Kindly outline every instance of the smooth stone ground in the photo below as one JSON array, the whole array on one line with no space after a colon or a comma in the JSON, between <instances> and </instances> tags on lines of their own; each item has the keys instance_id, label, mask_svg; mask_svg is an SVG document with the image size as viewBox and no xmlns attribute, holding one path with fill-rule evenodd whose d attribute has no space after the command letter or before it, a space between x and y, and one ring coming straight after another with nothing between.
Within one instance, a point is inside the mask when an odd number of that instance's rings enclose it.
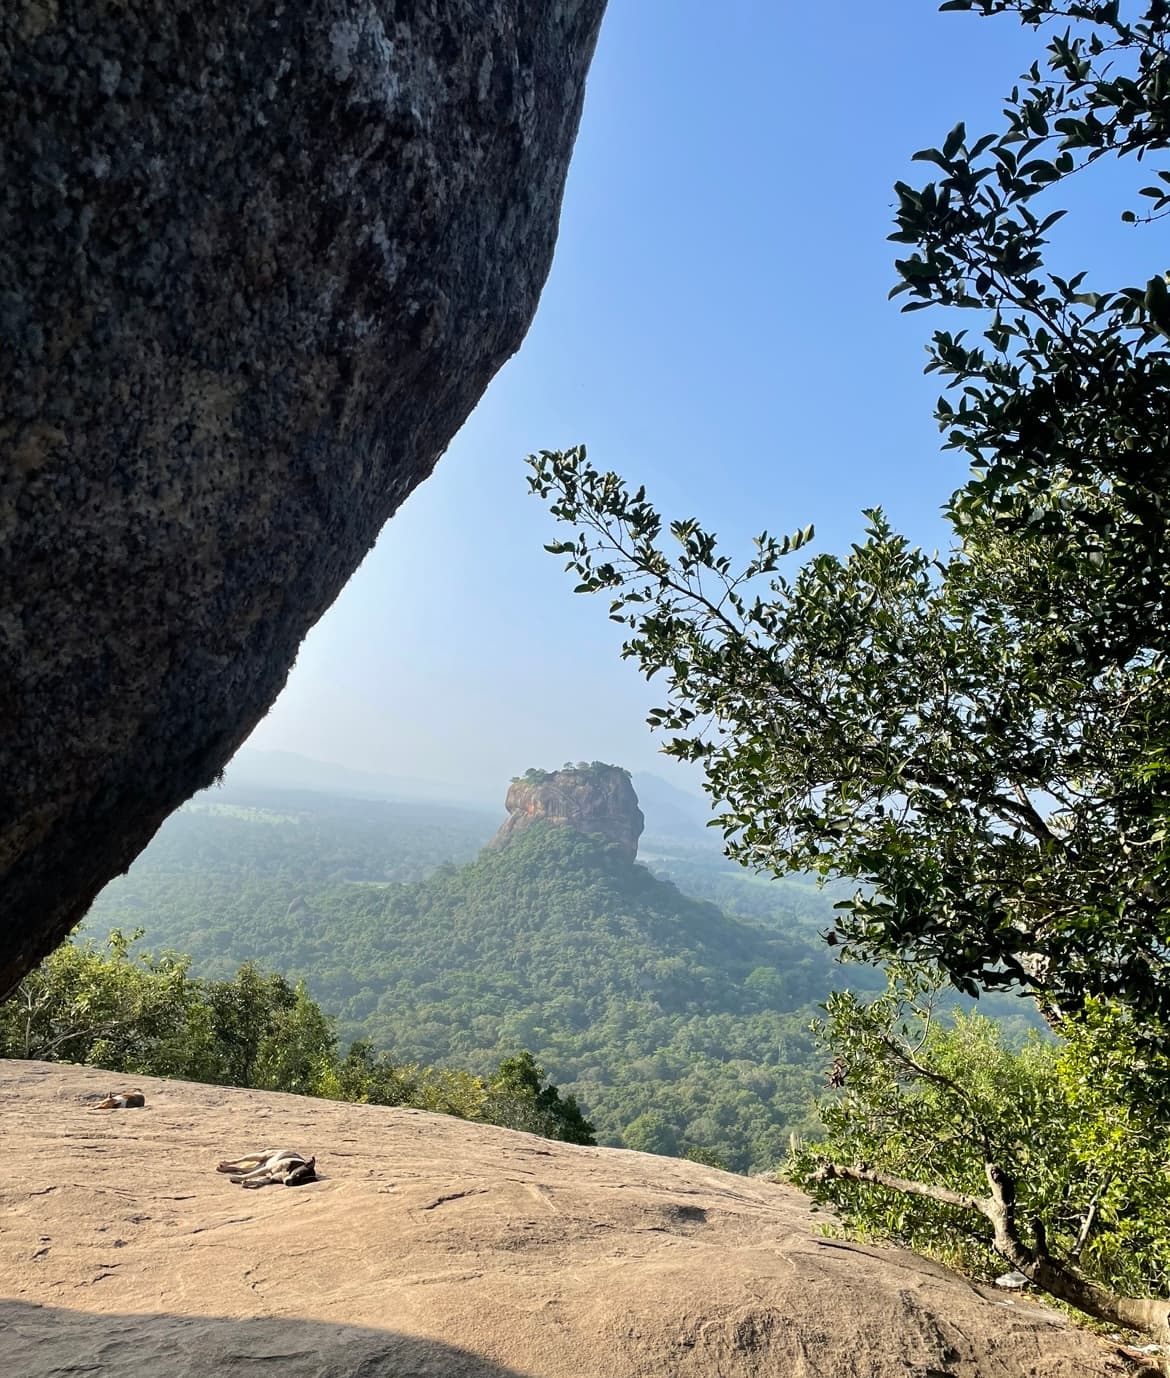
<instances>
[{"instance_id":1,"label":"smooth stone ground","mask_svg":"<svg viewBox=\"0 0 1170 1378\"><path fill-rule=\"evenodd\" d=\"M0 1372L34 1378L93 1371L112 1378L251 1378L274 1373L299 1378L803 1378L1116 1378L1137 1373L1136 1360L1032 1300L997 1296L907 1252L855 1245L823 1234L825 1219L793 1190L684 1162L617 1150L575 1147L417 1111L362 1106L140 1078L147 1108L97 1113L85 1103L117 1080L102 1071L37 1063L0 1062L0 1108L5 1168L0 1188ZM323 1180L310 1186L245 1192L214 1171L218 1159L283 1144L316 1154Z\"/></svg>"}]
</instances>

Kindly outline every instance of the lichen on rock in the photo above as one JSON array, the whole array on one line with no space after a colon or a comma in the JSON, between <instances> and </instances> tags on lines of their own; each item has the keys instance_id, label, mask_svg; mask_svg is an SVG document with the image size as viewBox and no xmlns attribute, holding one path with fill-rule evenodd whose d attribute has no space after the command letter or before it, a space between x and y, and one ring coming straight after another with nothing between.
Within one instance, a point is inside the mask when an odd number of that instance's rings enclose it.
<instances>
[{"instance_id":1,"label":"lichen on rock","mask_svg":"<svg viewBox=\"0 0 1170 1378\"><path fill-rule=\"evenodd\" d=\"M143 0L18 0L0 7L0 733L0 995L81 919L95 892L139 853L168 811L214 778L280 692L298 647L410 490L428 474L494 374L522 341L551 262L563 185L604 0L208 0L200 5Z\"/></svg>"}]
</instances>

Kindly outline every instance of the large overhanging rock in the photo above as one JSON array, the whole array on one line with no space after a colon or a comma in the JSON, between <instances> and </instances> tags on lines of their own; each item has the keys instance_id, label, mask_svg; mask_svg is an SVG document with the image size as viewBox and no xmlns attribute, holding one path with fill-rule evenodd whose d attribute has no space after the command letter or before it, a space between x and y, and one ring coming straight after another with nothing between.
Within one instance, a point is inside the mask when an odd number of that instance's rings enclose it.
<instances>
[{"instance_id":1,"label":"large overhanging rock","mask_svg":"<svg viewBox=\"0 0 1170 1378\"><path fill-rule=\"evenodd\" d=\"M5 992L79 920L99 887L126 867L172 808L216 775L281 689L302 637L331 602L395 509L432 467L497 370L521 343L551 262L563 185L604 0L119 0L9 0L0 9L0 993Z\"/></svg>"}]
</instances>

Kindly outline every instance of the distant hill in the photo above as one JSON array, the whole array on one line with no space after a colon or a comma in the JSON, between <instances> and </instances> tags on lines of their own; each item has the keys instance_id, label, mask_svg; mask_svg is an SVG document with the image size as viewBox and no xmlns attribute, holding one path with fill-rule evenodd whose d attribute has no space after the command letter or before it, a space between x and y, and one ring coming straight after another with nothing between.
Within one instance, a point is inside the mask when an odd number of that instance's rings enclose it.
<instances>
[{"instance_id":1,"label":"distant hill","mask_svg":"<svg viewBox=\"0 0 1170 1378\"><path fill-rule=\"evenodd\" d=\"M646 845L656 840L669 839L717 852L721 850L722 840L719 831L706 826L715 811L709 799L704 795L693 794L656 775L648 773L634 773L632 781L646 819Z\"/></svg>"},{"instance_id":2,"label":"distant hill","mask_svg":"<svg viewBox=\"0 0 1170 1378\"><path fill-rule=\"evenodd\" d=\"M639 852L640 859L659 877L673 881L684 893L713 901L729 914L785 929L797 924L810 933L833 926L833 903L852 892L847 885L822 890L814 877L797 874L780 879L751 872L724 857L722 830L708 825L718 812L708 797L687 792L653 774L635 774L632 779L647 821Z\"/></svg>"},{"instance_id":3,"label":"distant hill","mask_svg":"<svg viewBox=\"0 0 1170 1378\"><path fill-rule=\"evenodd\" d=\"M443 846L466 858L492 833L488 814L300 794L228 789L202 797L170 821L134 868L100 897L86 925L91 931L143 927L147 946L191 953L198 974L226 977L246 958L305 982L347 1038L364 1035L399 1060L491 1068L507 1052L530 1049L558 1084L582 1098L604 1141L669 1152L694 1151L742 1168L768 1166L782 1156L790 1129L806 1127L819 1072L806 1026L839 972L825 947L814 940L728 919L713 905L688 898L596 838L542 823L462 866L432 863Z\"/></svg>"},{"instance_id":4,"label":"distant hill","mask_svg":"<svg viewBox=\"0 0 1170 1378\"><path fill-rule=\"evenodd\" d=\"M712 1153L739 1168L768 1166L783 1154L791 1128L807 1128L819 1071L806 1026L839 973L824 945L726 918L715 906L690 899L596 839L539 824L463 868L444 868L420 885L323 898L317 918L337 962L336 934L346 934L345 968L359 973L349 994L314 985L324 1005L338 1008L345 1026L412 1060L493 1066L505 1049L530 1048L557 1083L583 1100L604 1141L663 1151ZM863 983L873 984L873 974L859 969Z\"/></svg>"}]
</instances>

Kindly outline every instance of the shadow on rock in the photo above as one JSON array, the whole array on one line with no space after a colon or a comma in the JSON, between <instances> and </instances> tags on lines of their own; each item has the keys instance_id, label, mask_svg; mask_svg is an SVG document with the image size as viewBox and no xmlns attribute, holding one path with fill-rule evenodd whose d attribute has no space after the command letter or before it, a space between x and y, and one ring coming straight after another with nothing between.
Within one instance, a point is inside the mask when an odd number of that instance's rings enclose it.
<instances>
[{"instance_id":1,"label":"shadow on rock","mask_svg":"<svg viewBox=\"0 0 1170 1378\"><path fill-rule=\"evenodd\" d=\"M98 1314L0 1299L0 1372L32 1378L69 1373L95 1373L107 1378L198 1378L251 1378L278 1373L284 1378L471 1378L526 1378L518 1371L445 1343L386 1331L292 1318L245 1319L164 1314Z\"/></svg>"}]
</instances>

